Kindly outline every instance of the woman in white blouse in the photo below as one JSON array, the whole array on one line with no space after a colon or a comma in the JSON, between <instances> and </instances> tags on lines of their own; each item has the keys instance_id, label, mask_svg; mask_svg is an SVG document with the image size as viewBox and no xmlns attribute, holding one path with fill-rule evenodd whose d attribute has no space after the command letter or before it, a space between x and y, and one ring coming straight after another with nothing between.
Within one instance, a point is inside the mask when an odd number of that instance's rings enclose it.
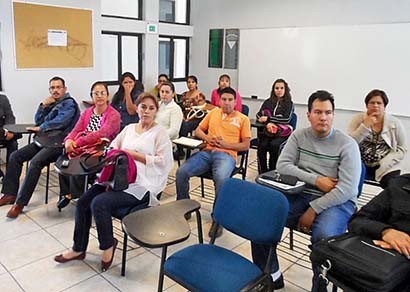
<instances>
[{"instance_id":1,"label":"woman in white blouse","mask_svg":"<svg viewBox=\"0 0 410 292\"><path fill-rule=\"evenodd\" d=\"M183 115L181 107L173 100L175 90L174 85L168 81L161 84L159 89L161 100L159 104L159 108L158 112L156 116L156 122L166 128L168 135L171 140L177 139L183 119Z\"/></svg>"},{"instance_id":2,"label":"woman in white blouse","mask_svg":"<svg viewBox=\"0 0 410 292\"><path fill-rule=\"evenodd\" d=\"M74 243L72 248L55 257L55 261L63 263L73 260L81 260L85 258L91 224L93 215L97 227L99 246L103 252L101 266L102 271L107 270L112 262L118 241L114 238L111 215L118 209L135 206L139 204L157 205L159 203L156 197L165 187L168 175L173 166L172 145L165 129L154 120L159 108L156 97L149 93L142 93L136 101L137 111L140 118L139 123L126 126L116 138L112 141L111 146L115 149L123 150L132 156L137 167L137 177L135 182L130 184L128 188L123 191L117 191L107 190L106 186L97 184L90 188L78 201L76 210L74 234Z\"/></svg>"}]
</instances>

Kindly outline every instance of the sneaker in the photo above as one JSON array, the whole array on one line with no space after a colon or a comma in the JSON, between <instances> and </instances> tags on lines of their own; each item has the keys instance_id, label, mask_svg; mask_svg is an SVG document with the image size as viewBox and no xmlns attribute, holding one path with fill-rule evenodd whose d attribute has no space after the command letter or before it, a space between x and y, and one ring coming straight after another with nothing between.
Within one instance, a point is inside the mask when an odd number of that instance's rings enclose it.
<instances>
[{"instance_id":1,"label":"sneaker","mask_svg":"<svg viewBox=\"0 0 410 292\"><path fill-rule=\"evenodd\" d=\"M216 236L215 237L217 238L221 236L223 232L223 230L222 226L216 224L215 221L212 221L212 224L209 230L208 235L210 237L212 237L213 234L216 228L217 228L216 232Z\"/></svg>"},{"instance_id":2,"label":"sneaker","mask_svg":"<svg viewBox=\"0 0 410 292\"><path fill-rule=\"evenodd\" d=\"M284 288L285 284L284 286L284 281L283 274L281 274L279 278L274 281L273 282L272 286L273 290L276 290Z\"/></svg>"}]
</instances>

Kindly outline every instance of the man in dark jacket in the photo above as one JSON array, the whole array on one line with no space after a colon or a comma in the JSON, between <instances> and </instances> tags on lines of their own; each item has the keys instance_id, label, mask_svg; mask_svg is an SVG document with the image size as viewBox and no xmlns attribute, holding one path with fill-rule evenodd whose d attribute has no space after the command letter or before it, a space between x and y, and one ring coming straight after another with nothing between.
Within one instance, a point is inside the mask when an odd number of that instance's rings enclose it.
<instances>
[{"instance_id":1,"label":"man in dark jacket","mask_svg":"<svg viewBox=\"0 0 410 292\"><path fill-rule=\"evenodd\" d=\"M389 183L389 186L373 199L358 212L353 216L349 224L349 231L358 234L367 236L375 240L375 244L384 248L397 250L400 253L410 258L410 174L406 174L396 178Z\"/></svg>"},{"instance_id":2,"label":"man in dark jacket","mask_svg":"<svg viewBox=\"0 0 410 292\"><path fill-rule=\"evenodd\" d=\"M364 235L374 239L374 243L379 246L386 249L393 249L404 255L410 260L410 174L406 174L391 179L387 188L374 198L352 217L349 226L349 231L360 235ZM394 291L410 291L410 281L406 281L398 286Z\"/></svg>"},{"instance_id":3,"label":"man in dark jacket","mask_svg":"<svg viewBox=\"0 0 410 292\"><path fill-rule=\"evenodd\" d=\"M11 108L11 105L6 95L0 94L0 145L3 149L4 146L7 150L6 158L6 162L8 162L10 156L18 147L17 139L22 137L9 132L2 127L6 124L15 124L15 117ZM3 173L0 169L0 177L3 177Z\"/></svg>"},{"instance_id":4,"label":"man in dark jacket","mask_svg":"<svg viewBox=\"0 0 410 292\"><path fill-rule=\"evenodd\" d=\"M15 203L6 215L10 218L16 218L22 211L25 205L27 205L32 195L41 174L41 169L50 163L54 162L62 153L62 147L52 147L40 146L35 142L32 143L14 152L11 156L10 162L8 163L6 173L3 180L3 185L2 192L3 196L0 200L0 206ZM49 82L50 95L40 104L35 115L35 126L28 129L38 134L59 130L64 135L68 134L74 126L79 117L79 110L77 102L73 99L67 91L64 80L60 77L53 77ZM20 189L19 188L20 177L23 163L30 160L30 165Z\"/></svg>"}]
</instances>

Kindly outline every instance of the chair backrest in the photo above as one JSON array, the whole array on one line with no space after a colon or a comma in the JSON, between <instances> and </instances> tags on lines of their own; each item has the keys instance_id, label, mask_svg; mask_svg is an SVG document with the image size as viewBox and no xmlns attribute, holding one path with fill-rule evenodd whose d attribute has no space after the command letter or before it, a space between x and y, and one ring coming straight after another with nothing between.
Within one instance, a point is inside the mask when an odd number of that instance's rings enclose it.
<instances>
[{"instance_id":1,"label":"chair backrest","mask_svg":"<svg viewBox=\"0 0 410 292\"><path fill-rule=\"evenodd\" d=\"M225 181L217 198L214 211L214 220L228 230L240 236L259 244L271 245L272 243L279 242L283 231L288 213L289 206L288 201L283 194L273 189L246 181L232 178Z\"/></svg>"},{"instance_id":2,"label":"chair backrest","mask_svg":"<svg viewBox=\"0 0 410 292\"><path fill-rule=\"evenodd\" d=\"M289 123L292 127L295 130L297 126L297 122L298 118L296 113L294 112L293 111L290 122Z\"/></svg>"},{"instance_id":3,"label":"chair backrest","mask_svg":"<svg viewBox=\"0 0 410 292\"><path fill-rule=\"evenodd\" d=\"M359 197L361 195L362 191L366 176L366 167L364 163L361 163L361 174L358 187L358 192L357 197Z\"/></svg>"},{"instance_id":4,"label":"chair backrest","mask_svg":"<svg viewBox=\"0 0 410 292\"><path fill-rule=\"evenodd\" d=\"M248 116L249 112L249 107L247 105L243 104L242 105L242 113L247 116Z\"/></svg>"}]
</instances>

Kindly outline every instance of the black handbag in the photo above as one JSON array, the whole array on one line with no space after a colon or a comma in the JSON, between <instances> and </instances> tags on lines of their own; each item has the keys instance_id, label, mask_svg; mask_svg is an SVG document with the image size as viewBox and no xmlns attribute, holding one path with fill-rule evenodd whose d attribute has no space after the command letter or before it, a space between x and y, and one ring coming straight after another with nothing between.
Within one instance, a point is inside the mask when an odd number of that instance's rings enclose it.
<instances>
[{"instance_id":1,"label":"black handbag","mask_svg":"<svg viewBox=\"0 0 410 292\"><path fill-rule=\"evenodd\" d=\"M112 190L117 191L121 191L127 189L129 185L128 176L128 158L126 155L122 154L116 158L115 163L114 170L111 179L109 180L109 184Z\"/></svg>"},{"instance_id":2,"label":"black handbag","mask_svg":"<svg viewBox=\"0 0 410 292\"><path fill-rule=\"evenodd\" d=\"M97 172L102 170L101 176L103 174L105 167L113 167L113 171L111 172L111 176L105 182L112 190L117 191L121 191L127 189L129 185L128 176L128 158L126 154L118 153L107 157L101 160L96 162L94 158L94 163L89 161L93 156L82 155L80 159L80 163L83 168L87 171L92 172Z\"/></svg>"},{"instance_id":3,"label":"black handbag","mask_svg":"<svg viewBox=\"0 0 410 292\"><path fill-rule=\"evenodd\" d=\"M400 291L395 288L410 282L410 260L403 255L393 250L387 250L375 245L371 239L366 237L355 235L351 233L341 235L324 239L313 245L310 258L313 263L321 267L322 271L321 278L327 280L328 276L356 291L368 291L377 292Z\"/></svg>"}]
</instances>

